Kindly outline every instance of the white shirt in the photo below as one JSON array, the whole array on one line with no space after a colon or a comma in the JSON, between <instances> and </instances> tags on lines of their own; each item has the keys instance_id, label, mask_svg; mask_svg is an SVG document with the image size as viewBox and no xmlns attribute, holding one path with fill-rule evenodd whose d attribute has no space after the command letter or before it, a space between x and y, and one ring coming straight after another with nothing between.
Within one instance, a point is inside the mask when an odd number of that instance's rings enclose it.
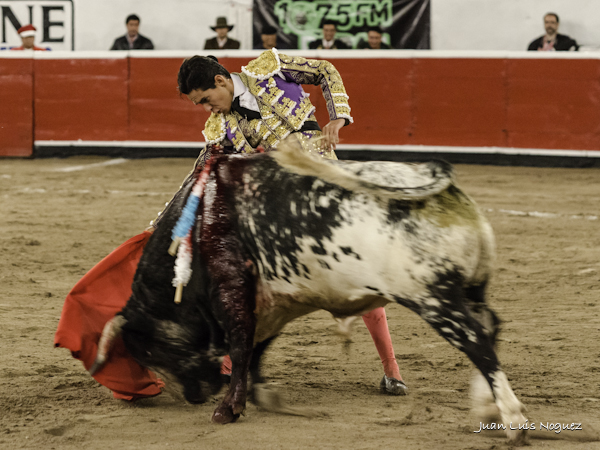
<instances>
[{"instance_id":1,"label":"white shirt","mask_svg":"<svg viewBox=\"0 0 600 450\"><path fill-rule=\"evenodd\" d=\"M326 49L330 48L334 45L335 39L328 41L327 42L324 38L322 41L323 45L323 48Z\"/></svg>"},{"instance_id":2,"label":"white shirt","mask_svg":"<svg viewBox=\"0 0 600 450\"><path fill-rule=\"evenodd\" d=\"M239 97L240 102L240 106L260 113L260 110L256 98L249 92L247 88L241 80L239 76L235 74L230 74L234 85L234 89L233 98Z\"/></svg>"}]
</instances>

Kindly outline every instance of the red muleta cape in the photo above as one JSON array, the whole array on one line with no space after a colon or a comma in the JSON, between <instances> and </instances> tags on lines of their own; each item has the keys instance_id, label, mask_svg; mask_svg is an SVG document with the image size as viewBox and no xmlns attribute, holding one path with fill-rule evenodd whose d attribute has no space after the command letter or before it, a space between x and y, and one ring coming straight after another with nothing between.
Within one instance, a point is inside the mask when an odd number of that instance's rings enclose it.
<instances>
[{"instance_id":1,"label":"red muleta cape","mask_svg":"<svg viewBox=\"0 0 600 450\"><path fill-rule=\"evenodd\" d=\"M124 307L131 295L131 287L138 263L151 232L146 231L131 238L121 245L96 265L75 285L66 298L54 340L55 347L63 347L69 349L73 357L82 361L87 371L92 365L96 355L97 347L104 325ZM109 359L101 370L94 375L95 380L112 390L115 398L128 400L159 395L164 384L154 373L139 365L127 352L121 339L118 339L112 349Z\"/></svg>"}]
</instances>

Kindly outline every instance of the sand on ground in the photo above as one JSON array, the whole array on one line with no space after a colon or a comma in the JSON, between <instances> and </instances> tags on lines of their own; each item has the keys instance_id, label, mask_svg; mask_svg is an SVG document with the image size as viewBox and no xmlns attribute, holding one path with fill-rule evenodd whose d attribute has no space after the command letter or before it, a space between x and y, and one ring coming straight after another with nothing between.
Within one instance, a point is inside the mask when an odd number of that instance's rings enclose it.
<instances>
[{"instance_id":1,"label":"sand on ground","mask_svg":"<svg viewBox=\"0 0 600 450\"><path fill-rule=\"evenodd\" d=\"M87 270L125 240L143 230L168 200L194 163L189 159L112 160L100 157L73 157L65 159L1 160L0 169L0 448L5 449L260 449L510 449L505 439L477 434L479 423L469 415L468 389L473 367L464 355L441 338L415 314L395 304L386 308L398 363L411 394L406 397L383 396L377 388L383 371L373 344L363 323L357 322L350 351L345 353L330 315L321 311L288 324L265 357L264 372L291 405L312 408L327 414L317 418L285 416L265 412L251 404L237 423L224 426L212 424L209 419L224 391L198 407L186 404L172 387L158 397L131 403L114 399L109 391L95 382L66 349L53 349L53 338L66 294ZM587 429L600 429L600 170L589 169L530 168L457 165L458 184L479 203L495 229L498 251L497 268L489 290L489 302L503 321L498 355L515 391L528 408L527 417L536 424L582 422ZM562 449L600 449L600 443L550 441L533 441L533 448ZM579 431L563 431L559 437L576 437Z\"/></svg>"}]
</instances>

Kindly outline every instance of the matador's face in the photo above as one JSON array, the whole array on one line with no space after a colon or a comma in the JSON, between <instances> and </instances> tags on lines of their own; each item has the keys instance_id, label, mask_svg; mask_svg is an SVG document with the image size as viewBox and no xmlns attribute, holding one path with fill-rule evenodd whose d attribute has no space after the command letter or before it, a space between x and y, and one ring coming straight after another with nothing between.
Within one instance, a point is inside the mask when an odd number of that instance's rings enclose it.
<instances>
[{"instance_id":1,"label":"matador's face","mask_svg":"<svg viewBox=\"0 0 600 450\"><path fill-rule=\"evenodd\" d=\"M233 84L232 80L227 78L222 75L215 75L215 88L205 90L199 89L192 90L187 96L194 104L203 106L206 111L218 114L230 114L233 97Z\"/></svg>"}]
</instances>

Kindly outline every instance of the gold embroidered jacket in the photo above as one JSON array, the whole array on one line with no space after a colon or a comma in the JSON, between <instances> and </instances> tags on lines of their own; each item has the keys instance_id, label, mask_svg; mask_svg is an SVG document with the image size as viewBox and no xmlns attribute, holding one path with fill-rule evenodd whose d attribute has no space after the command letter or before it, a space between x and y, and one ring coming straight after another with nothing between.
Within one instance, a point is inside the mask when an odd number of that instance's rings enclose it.
<instances>
[{"instance_id":1,"label":"gold embroidered jacket","mask_svg":"<svg viewBox=\"0 0 600 450\"><path fill-rule=\"evenodd\" d=\"M203 133L208 144L233 145L235 152L252 153L259 144L268 151L275 147L279 141L295 131L299 131L307 121L316 121L314 114L315 109L301 85L305 84L320 85L327 104L330 120L342 118L352 121L348 99L340 74L329 61L307 59L300 57L292 57L278 53L275 48L264 52L256 59L249 62L247 66L242 67L242 73L238 74L249 91L256 99L260 109L261 119L247 120L234 111L228 114L212 114L207 121Z\"/></svg>"}]
</instances>

